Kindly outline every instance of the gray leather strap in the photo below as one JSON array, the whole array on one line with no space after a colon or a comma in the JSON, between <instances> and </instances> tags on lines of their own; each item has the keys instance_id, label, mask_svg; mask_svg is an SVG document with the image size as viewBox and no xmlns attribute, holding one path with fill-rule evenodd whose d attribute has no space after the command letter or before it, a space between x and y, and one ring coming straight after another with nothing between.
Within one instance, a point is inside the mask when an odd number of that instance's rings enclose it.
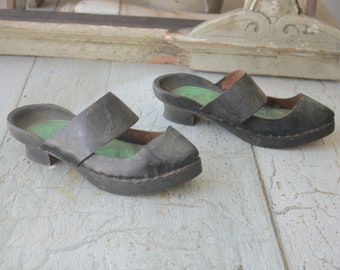
<instances>
[{"instance_id":1,"label":"gray leather strap","mask_svg":"<svg viewBox=\"0 0 340 270\"><path fill-rule=\"evenodd\" d=\"M54 156L77 166L84 160L102 146L119 136L128 129L136 122L138 121L138 116L133 113L123 102L111 93L108 93L71 120L67 126L58 132L51 138L45 141L40 147L40 149L46 151Z\"/></svg>"},{"instance_id":2,"label":"gray leather strap","mask_svg":"<svg viewBox=\"0 0 340 270\"><path fill-rule=\"evenodd\" d=\"M230 124L234 125L238 125L248 119L266 103L267 99L266 95L262 91L256 84L252 79L252 78L245 73L243 76L230 87L224 91L221 95L205 106L201 110L205 113L211 114L222 121L226 121ZM221 82L217 83L220 84Z\"/></svg>"}]
</instances>

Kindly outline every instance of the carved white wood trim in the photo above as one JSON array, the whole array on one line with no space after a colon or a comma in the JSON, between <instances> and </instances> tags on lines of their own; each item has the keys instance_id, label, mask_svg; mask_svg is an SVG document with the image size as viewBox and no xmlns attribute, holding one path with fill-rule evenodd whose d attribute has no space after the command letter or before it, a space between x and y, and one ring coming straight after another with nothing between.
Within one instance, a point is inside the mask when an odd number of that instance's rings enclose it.
<instances>
[{"instance_id":1,"label":"carved white wood trim","mask_svg":"<svg viewBox=\"0 0 340 270\"><path fill-rule=\"evenodd\" d=\"M246 10L240 10L227 13L214 20L208 21L194 28L189 35L191 39L196 39L203 40L210 42L226 43L235 45L250 46L265 46L273 48L288 48L318 51L328 51L340 53L339 43L340 41L340 30L330 26L316 19L303 15L286 15L275 19L268 17L263 13Z\"/></svg>"},{"instance_id":2,"label":"carved white wood trim","mask_svg":"<svg viewBox=\"0 0 340 270\"><path fill-rule=\"evenodd\" d=\"M167 27L163 29L157 28L123 27L112 25L104 25L98 24L92 25L61 22L40 22L12 21L0 20L0 54L35 55L62 57L72 57L96 59L107 59L121 61L135 61L155 63L171 63L188 66L193 69L209 71L227 72L232 70L241 68L252 74L319 79L340 80L340 30L314 18L297 13L294 1L289 8L282 9L279 0L263 0L261 1L246 1L246 9L240 9L225 13L203 23L192 29L184 31L169 31ZM271 4L275 2L279 6L274 12L267 12L264 3Z\"/></svg>"},{"instance_id":3,"label":"carved white wood trim","mask_svg":"<svg viewBox=\"0 0 340 270\"><path fill-rule=\"evenodd\" d=\"M167 39L182 48L188 53L188 65L193 69L225 72L241 68L252 74L271 75L320 79L340 79L340 30L315 18L299 14L299 7L298 2L290 0L256 0L247 1L244 8L225 13L214 19L205 22L192 29L188 35L176 35L169 33Z\"/></svg>"}]
</instances>

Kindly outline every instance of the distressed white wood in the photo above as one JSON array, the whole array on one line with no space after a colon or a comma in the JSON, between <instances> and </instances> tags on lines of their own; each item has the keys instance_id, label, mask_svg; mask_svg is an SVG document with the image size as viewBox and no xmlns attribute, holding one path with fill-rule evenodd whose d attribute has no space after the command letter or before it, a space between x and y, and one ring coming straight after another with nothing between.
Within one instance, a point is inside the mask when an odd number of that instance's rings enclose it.
<instances>
[{"instance_id":1,"label":"distressed white wood","mask_svg":"<svg viewBox=\"0 0 340 270\"><path fill-rule=\"evenodd\" d=\"M166 29L140 28L136 32L136 28L121 27L97 25L90 25L70 23L71 24L52 23L30 22L13 22L15 29L8 28L8 22L0 21L0 54L17 54L47 56L53 56L73 58L100 59L114 59L117 61L127 61L159 63L176 63L179 61L177 57L178 49L175 45L168 46L163 39Z\"/></svg>"},{"instance_id":2,"label":"distressed white wood","mask_svg":"<svg viewBox=\"0 0 340 270\"><path fill-rule=\"evenodd\" d=\"M85 60L59 59L37 58L34 68L28 81L19 105L23 105L48 102L61 105L76 113L79 112L105 93L107 86L107 79L110 69L111 62L107 61L93 61Z\"/></svg>"},{"instance_id":3,"label":"distressed white wood","mask_svg":"<svg viewBox=\"0 0 340 270\"><path fill-rule=\"evenodd\" d=\"M42 102L58 103L77 113L107 91L112 91L137 113L141 118L135 127L161 131L171 124L191 140L199 149L203 163L203 173L191 182L164 193L145 196L128 197L109 194L97 189L64 164L59 164L50 169L31 162L24 157L23 146L8 135L0 150L0 207L0 269L51 269L255 269L284 269L284 263L272 225L251 146L219 126L202 121L195 127L187 127L170 123L162 117L162 105L152 94L152 81L157 75L173 72L190 72L186 68L174 66L123 63L107 62L38 58L27 83L19 105ZM220 74L198 73L212 80L220 79Z\"/></svg>"},{"instance_id":4,"label":"distressed white wood","mask_svg":"<svg viewBox=\"0 0 340 270\"><path fill-rule=\"evenodd\" d=\"M0 129L0 144L5 136L6 130L6 124L7 112L9 111L17 105L21 97L21 94L23 91L29 76L33 65L35 60L35 57L12 57L2 56L0 63L0 76L1 80L0 87L1 98L0 105L0 122L2 127L4 127Z\"/></svg>"},{"instance_id":5,"label":"distressed white wood","mask_svg":"<svg viewBox=\"0 0 340 270\"><path fill-rule=\"evenodd\" d=\"M3 85L0 106L3 113L0 133L3 139L0 152L0 269L56 269L186 269L250 269L283 269L285 260L290 269L339 269L339 237L339 178L339 112L339 82L315 81L261 77L253 77L268 95L287 97L299 92L303 92L332 108L336 114L336 132L321 141L293 149L275 150L254 147L254 156L250 146L225 130L211 123L201 122L195 128L174 124L161 118L162 105L152 94L152 80L158 75L174 72L192 72L183 67L79 60L38 58L31 71L34 58L1 56L0 61L0 79ZM200 150L204 172L191 182L164 193L146 196L126 197L109 194L98 190L65 165L59 164L52 168L38 165L25 159L23 146L6 133L5 119L9 110L19 102L20 105L44 102L57 103L77 113L108 91L115 93L142 118L135 126L142 129L163 130L170 124L178 129L194 143ZM216 82L222 74L197 73ZM267 207L267 197L278 240L274 234ZM265 196L261 188L263 183ZM16 76L11 76L15 69ZM281 257L279 245L283 252Z\"/></svg>"},{"instance_id":6,"label":"distressed white wood","mask_svg":"<svg viewBox=\"0 0 340 270\"><path fill-rule=\"evenodd\" d=\"M340 269L340 263L340 219L340 132L338 117L340 113L340 82L326 82L258 77L256 80L268 94L276 96L286 97L302 92L327 105L335 111L336 127L334 133L322 140L308 145L286 150L273 150L254 147L262 178L270 203L272 215L276 225L288 263L289 269Z\"/></svg>"},{"instance_id":7,"label":"distressed white wood","mask_svg":"<svg viewBox=\"0 0 340 270\"><path fill-rule=\"evenodd\" d=\"M245 9L234 10L223 14L214 19L209 20L197 26L187 35L179 35L172 33L167 35L168 40L183 48L188 54L188 64L193 69L225 72L240 68L252 74L317 79L332 79L337 80L340 72L340 51L339 47L340 37L340 30L315 18L297 14L298 8L296 1L253 0L245 2Z\"/></svg>"},{"instance_id":8,"label":"distressed white wood","mask_svg":"<svg viewBox=\"0 0 340 270\"><path fill-rule=\"evenodd\" d=\"M319 19L296 14L297 10L296 5L286 10L285 1L260 0L252 3L270 3L269 7L250 10L236 10L225 13L197 26L191 31L176 31L165 29L153 28L149 25L143 28L135 27L124 27L111 25L91 24L78 24L68 22L65 18L52 22L48 20L37 23L30 16L39 16L34 14L28 15L25 20L14 21L9 18L0 20L0 54L48 56L93 59L104 59L120 61L159 63L170 63L188 66L193 69L198 70L225 72L240 68L251 74L317 79L340 80L340 53L338 45L340 41L340 31L336 26L327 24ZM126 9L120 10L120 14L136 14L136 10L132 11L127 4ZM145 7L139 7L137 14L146 12ZM89 19L89 15L84 15L80 18ZM111 4L111 1L104 1L106 6ZM90 12L94 8L90 7L86 12ZM184 18L191 18L187 13ZM96 5L98 1L89 2Z\"/></svg>"}]
</instances>

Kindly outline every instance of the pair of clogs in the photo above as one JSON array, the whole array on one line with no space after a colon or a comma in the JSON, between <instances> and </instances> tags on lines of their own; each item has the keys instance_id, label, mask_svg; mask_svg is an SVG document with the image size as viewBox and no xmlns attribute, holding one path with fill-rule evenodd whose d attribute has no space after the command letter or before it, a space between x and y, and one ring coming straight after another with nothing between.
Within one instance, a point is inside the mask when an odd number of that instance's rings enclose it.
<instances>
[{"instance_id":1,"label":"pair of clogs","mask_svg":"<svg viewBox=\"0 0 340 270\"><path fill-rule=\"evenodd\" d=\"M152 193L164 190L192 179L201 173L202 169L199 153L195 146L171 126L164 132L152 132L133 129L130 127L137 122L138 118L123 102L110 92L76 116L63 107L50 104L36 104L17 108L8 115L8 127L12 135L19 141L25 144L27 157L40 164L51 165L58 160L64 161L74 168L94 185L103 190L117 194L128 195ZM197 76L189 74L172 74L159 77L153 82L154 93L164 104L164 116L171 121L192 126L197 117L203 117L218 123L249 143L264 147L277 148L292 147L317 140L331 133L334 129L334 114L330 109L306 96L301 94L289 99L279 99L266 96L250 77L244 72L239 70L228 74L216 84Z\"/></svg>"}]
</instances>

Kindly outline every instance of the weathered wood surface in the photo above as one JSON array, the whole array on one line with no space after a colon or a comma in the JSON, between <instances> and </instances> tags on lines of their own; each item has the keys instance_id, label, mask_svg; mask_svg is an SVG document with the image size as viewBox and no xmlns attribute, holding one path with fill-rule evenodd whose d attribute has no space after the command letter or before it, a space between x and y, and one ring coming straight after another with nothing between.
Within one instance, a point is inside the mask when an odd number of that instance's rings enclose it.
<instances>
[{"instance_id":1,"label":"weathered wood surface","mask_svg":"<svg viewBox=\"0 0 340 270\"><path fill-rule=\"evenodd\" d=\"M0 118L0 122L2 127L4 127L0 129L0 143L3 139L7 130L6 125L7 112L11 110L14 107L16 107L20 99L22 92L23 92L30 75L31 70L36 59L32 57L8 57L2 56L0 63L1 93L0 112L1 110ZM7 78L13 78L11 79L5 79Z\"/></svg>"},{"instance_id":2,"label":"weathered wood surface","mask_svg":"<svg viewBox=\"0 0 340 270\"><path fill-rule=\"evenodd\" d=\"M116 269L242 269L284 269L285 265L290 269L340 269L339 255L340 177L339 160L340 144L339 122L336 116L336 132L323 140L294 149L273 150L250 146L219 126L202 121L196 127L186 127L166 121L162 116L162 105L152 94L152 81L158 75L175 72L191 72L187 68L171 65L155 65L62 59L11 57L0 56L0 66L3 97L0 101L2 116L0 157L0 269L68 268L77 269L109 268ZM46 102L57 103L77 113L108 91L112 91L141 117L136 127L158 131L172 125L190 139L199 149L203 162L203 173L193 181L170 191L150 196L125 197L109 194L98 190L62 163L50 169L31 162L25 158L23 146L7 134L5 119L9 111L17 105ZM332 82L260 77L253 77L267 94L286 97L301 91L326 104L339 115L339 91L340 83ZM216 82L223 75L212 73L194 72Z\"/></svg>"},{"instance_id":3,"label":"weathered wood surface","mask_svg":"<svg viewBox=\"0 0 340 270\"><path fill-rule=\"evenodd\" d=\"M77 113L108 91L112 91L137 113L141 118L135 127L152 130L163 130L171 124L191 140L199 149L203 162L203 173L191 182L166 192L147 196L125 197L102 192L83 179L73 170L61 163L50 169L31 162L25 158L23 146L7 134L4 138L0 151L0 247L0 269L48 269L53 268L70 269L254 269L284 269L285 264L271 221L252 147L217 125L201 122L194 128L173 124L162 118L162 105L152 94L152 81L157 75L173 72L190 72L187 68L170 65L155 65L62 59L38 58L30 74L21 74L21 80L27 80L23 92L19 91L16 97L18 105L47 102L60 104ZM19 78L0 73L0 81L17 80ZM221 75L200 73L216 81ZM14 70L20 69L21 58L14 58L10 61L19 61ZM9 58L0 57L1 64ZM1 104L8 101L1 98ZM1 130L7 129L2 125Z\"/></svg>"},{"instance_id":4,"label":"weathered wood surface","mask_svg":"<svg viewBox=\"0 0 340 270\"><path fill-rule=\"evenodd\" d=\"M320 141L305 146L287 150L273 150L254 147L257 161L260 168L260 172L269 201L272 215L285 254L287 258L289 269L340 269L340 239L339 235L340 229L340 130L339 122L340 108L340 83L321 81L295 80L267 78L256 78L259 85L270 95L285 97L291 96L301 92L306 93L313 98L327 105L334 110L336 117L336 125L334 133Z\"/></svg>"},{"instance_id":5,"label":"weathered wood surface","mask_svg":"<svg viewBox=\"0 0 340 270\"><path fill-rule=\"evenodd\" d=\"M49 13L45 15L36 12L0 11L0 54L8 54L46 56L94 59L106 59L120 61L157 63L169 63L186 66L200 70L225 72L241 68L252 74L336 80L340 79L340 53L338 45L340 41L340 30L315 19L297 15L286 15L279 19L274 20L261 13L239 10L224 14L217 18L202 24L198 21L167 19L143 18L79 14L63 14ZM190 28L197 27L184 33L180 28Z\"/></svg>"},{"instance_id":6,"label":"weathered wood surface","mask_svg":"<svg viewBox=\"0 0 340 270\"><path fill-rule=\"evenodd\" d=\"M133 17L53 13L31 11L27 12L14 11L4 12L0 11L0 46L0 54L16 54L46 56L57 56L73 58L104 59L114 59L118 61L161 63L171 63L175 64L181 62L181 52L177 46L169 44L164 38L166 32L171 31L175 32L182 28L196 26L201 21Z\"/></svg>"},{"instance_id":7,"label":"weathered wood surface","mask_svg":"<svg viewBox=\"0 0 340 270\"><path fill-rule=\"evenodd\" d=\"M252 74L267 75L281 76L302 78L321 79L340 79L340 47L340 30L317 19L299 14L299 6L295 0L281 0L277 1L265 0L252 0L245 3L245 8L225 13L215 19L209 20L197 26L187 35L170 34L167 38L188 52L189 66L194 69L203 70L207 67L213 66L214 71L223 72L241 68Z\"/></svg>"}]
</instances>

